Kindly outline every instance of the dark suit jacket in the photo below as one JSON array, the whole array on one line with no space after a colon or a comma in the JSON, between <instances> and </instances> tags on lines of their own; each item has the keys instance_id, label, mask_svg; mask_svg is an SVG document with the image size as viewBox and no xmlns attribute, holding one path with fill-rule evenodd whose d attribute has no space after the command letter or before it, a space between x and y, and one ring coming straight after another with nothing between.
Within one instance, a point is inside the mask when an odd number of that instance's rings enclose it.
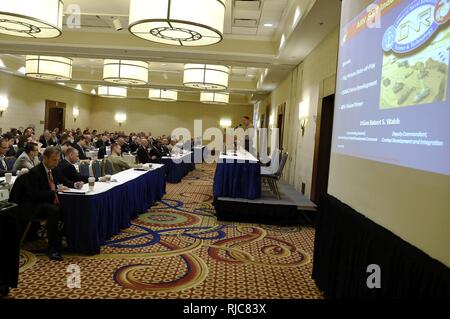
<instances>
[{"instance_id":1,"label":"dark suit jacket","mask_svg":"<svg viewBox=\"0 0 450 319\"><path fill-rule=\"evenodd\" d=\"M133 154L134 153L137 151L138 147L139 146L135 143L133 142L129 144L130 146L130 150Z\"/></svg>"},{"instance_id":2,"label":"dark suit jacket","mask_svg":"<svg viewBox=\"0 0 450 319\"><path fill-rule=\"evenodd\" d=\"M156 147L157 146L152 146L150 151L150 155L151 157L155 156L159 158L159 159L164 156L166 156L166 154L164 154L163 150Z\"/></svg>"},{"instance_id":3,"label":"dark suit jacket","mask_svg":"<svg viewBox=\"0 0 450 319\"><path fill-rule=\"evenodd\" d=\"M124 143L121 147L122 154L123 153L129 153L130 151L130 145L129 147L128 143Z\"/></svg>"},{"instance_id":4,"label":"dark suit jacket","mask_svg":"<svg viewBox=\"0 0 450 319\"><path fill-rule=\"evenodd\" d=\"M19 157L15 155L17 154L15 153L17 153L12 145L9 150L6 152L5 156L8 157Z\"/></svg>"},{"instance_id":5,"label":"dark suit jacket","mask_svg":"<svg viewBox=\"0 0 450 319\"><path fill-rule=\"evenodd\" d=\"M140 146L137 151L137 155L139 162L139 163L143 164L150 163L151 161L150 155L147 149L145 149L141 146Z\"/></svg>"},{"instance_id":6,"label":"dark suit jacket","mask_svg":"<svg viewBox=\"0 0 450 319\"><path fill-rule=\"evenodd\" d=\"M52 146L56 145L56 143L51 139L47 141L45 140L44 136L41 136L39 140L40 143L42 143L42 147L46 148Z\"/></svg>"},{"instance_id":7,"label":"dark suit jacket","mask_svg":"<svg viewBox=\"0 0 450 319\"><path fill-rule=\"evenodd\" d=\"M26 220L31 219L38 210L41 204L48 203L53 205L54 196L54 192L50 190L48 179L43 163L40 163L29 171L29 173L22 175L15 181L10 197L13 202L19 204L21 219ZM55 167L52 172L56 188L58 184L62 184L73 189L74 183L65 178L59 169Z\"/></svg>"},{"instance_id":8,"label":"dark suit jacket","mask_svg":"<svg viewBox=\"0 0 450 319\"><path fill-rule=\"evenodd\" d=\"M85 177L81 175L71 163L64 159L64 160L60 162L58 168L61 172L63 176L73 183L81 181L85 183L89 183L88 182L89 177Z\"/></svg>"},{"instance_id":9,"label":"dark suit jacket","mask_svg":"<svg viewBox=\"0 0 450 319\"><path fill-rule=\"evenodd\" d=\"M6 173L12 173L12 170L8 170L10 169L8 167L4 167L1 161L0 162L0 177L4 177ZM5 159L5 165L6 163L6 157Z\"/></svg>"},{"instance_id":10,"label":"dark suit jacket","mask_svg":"<svg viewBox=\"0 0 450 319\"><path fill-rule=\"evenodd\" d=\"M100 139L101 140L97 140L95 143L95 147L98 148L104 147L107 146L106 143L105 143Z\"/></svg>"},{"instance_id":11,"label":"dark suit jacket","mask_svg":"<svg viewBox=\"0 0 450 319\"><path fill-rule=\"evenodd\" d=\"M166 156L170 156L171 153L170 152L168 148L166 147L168 146L163 145L162 147L162 151L165 155Z\"/></svg>"},{"instance_id":12,"label":"dark suit jacket","mask_svg":"<svg viewBox=\"0 0 450 319\"><path fill-rule=\"evenodd\" d=\"M73 146L74 148L78 150L79 154L79 159L82 160L86 160L91 159L87 157L85 152L81 146L77 143L76 142Z\"/></svg>"}]
</instances>

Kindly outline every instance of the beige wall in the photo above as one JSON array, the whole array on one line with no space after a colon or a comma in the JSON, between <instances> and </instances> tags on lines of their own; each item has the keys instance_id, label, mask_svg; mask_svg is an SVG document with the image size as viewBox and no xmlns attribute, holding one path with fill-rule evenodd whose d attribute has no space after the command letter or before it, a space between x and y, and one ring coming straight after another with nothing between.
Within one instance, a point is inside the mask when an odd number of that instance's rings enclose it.
<instances>
[{"instance_id":1,"label":"beige wall","mask_svg":"<svg viewBox=\"0 0 450 319\"><path fill-rule=\"evenodd\" d=\"M41 122L45 121L45 100L52 100L66 103L66 111L65 120L66 128L89 126L89 116L92 96L53 84L48 84L44 82L31 80L22 77L0 72L0 96L7 96L9 100L9 108L5 111L0 119L0 126L4 132L12 128L25 127L31 124L35 125L38 134L42 133L44 126ZM72 112L74 106L78 107L80 111L80 118L74 124Z\"/></svg>"},{"instance_id":2,"label":"beige wall","mask_svg":"<svg viewBox=\"0 0 450 319\"><path fill-rule=\"evenodd\" d=\"M220 118L231 118L235 126L241 123L244 115L251 116L254 107L247 105L235 105L221 106L190 102L181 102L171 103L157 102L144 99L108 99L81 93L74 90L57 85L0 72L0 96L6 96L9 100L9 107L0 119L0 126L4 132L13 127L25 127L31 124L35 124L38 134L42 133L44 126L41 122L45 121L45 100L53 100L66 103L66 128L88 128L113 131L122 130L128 133L132 131L150 131L155 135L169 134L174 129L178 127L186 127L193 133L195 119L203 119L203 131L210 127L219 127ZM121 127L115 122L114 115L119 111L127 113L127 121ZM74 107L78 107L81 112L75 123L72 113Z\"/></svg>"},{"instance_id":3,"label":"beige wall","mask_svg":"<svg viewBox=\"0 0 450 319\"><path fill-rule=\"evenodd\" d=\"M292 73L261 103L259 111L260 115L266 112L273 115L276 120L279 106L286 102L284 137L283 147L290 155L283 178L300 190L302 183L306 183L306 195L310 197L314 154L317 119L317 112L323 97L335 93L335 78L337 62L338 38L338 27L336 30L328 35ZM299 116L299 103L304 100L309 106L309 121L305 131L305 135L301 136Z\"/></svg>"},{"instance_id":4,"label":"beige wall","mask_svg":"<svg viewBox=\"0 0 450 319\"><path fill-rule=\"evenodd\" d=\"M233 125L238 125L241 121L244 115L252 116L253 110L253 106L245 105L233 105L223 106L213 105L191 102L160 102L143 99L114 99L95 97L93 100L90 122L90 126L98 130L124 130L126 133L139 131L150 132L155 136L171 133L173 129L181 127L189 129L194 135L194 120L203 120L203 131L210 127L219 127L220 118L228 118L232 119ZM127 113L127 121L121 127L115 122L114 117L116 112L123 112Z\"/></svg>"}]
</instances>

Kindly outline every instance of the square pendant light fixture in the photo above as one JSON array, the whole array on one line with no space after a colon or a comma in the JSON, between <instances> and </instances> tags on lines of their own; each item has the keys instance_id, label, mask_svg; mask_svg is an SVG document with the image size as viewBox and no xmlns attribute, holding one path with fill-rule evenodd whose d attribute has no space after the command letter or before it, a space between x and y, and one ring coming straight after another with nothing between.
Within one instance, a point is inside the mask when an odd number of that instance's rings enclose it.
<instances>
[{"instance_id":1,"label":"square pendant light fixture","mask_svg":"<svg viewBox=\"0 0 450 319\"><path fill-rule=\"evenodd\" d=\"M15 36L33 38L54 38L62 35L63 15L63 0L0 0L0 33Z\"/></svg>"},{"instance_id":2,"label":"square pendant light fixture","mask_svg":"<svg viewBox=\"0 0 450 319\"><path fill-rule=\"evenodd\" d=\"M226 0L130 0L129 31L136 36L147 40L171 45L186 46L203 46L215 44L223 40L223 35L224 23L226 4Z\"/></svg>"}]
</instances>

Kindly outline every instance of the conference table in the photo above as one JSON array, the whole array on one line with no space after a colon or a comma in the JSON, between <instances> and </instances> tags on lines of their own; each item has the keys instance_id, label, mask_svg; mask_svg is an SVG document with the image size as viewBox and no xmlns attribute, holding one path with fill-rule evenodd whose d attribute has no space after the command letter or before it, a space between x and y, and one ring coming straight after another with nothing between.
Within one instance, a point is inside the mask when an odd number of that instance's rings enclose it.
<instances>
[{"instance_id":1,"label":"conference table","mask_svg":"<svg viewBox=\"0 0 450 319\"><path fill-rule=\"evenodd\" d=\"M195 170L195 164L192 160L193 152L186 152L184 153L170 156L164 156L161 160L165 167L166 175L166 181L169 183L180 183L183 177L184 177L191 171Z\"/></svg>"},{"instance_id":2,"label":"conference table","mask_svg":"<svg viewBox=\"0 0 450 319\"><path fill-rule=\"evenodd\" d=\"M121 230L131 227L131 221L149 209L155 202L161 200L166 191L165 168L163 164L152 164L151 169L148 164L144 164L142 168L130 169L111 176L111 182L96 182L93 191L89 191L89 184L84 184L81 190L70 189L66 192L60 192L59 197L64 214L63 218L65 234L67 238L69 251L79 253L91 255L100 253L100 247L113 236L119 234ZM13 185L18 176L13 176L11 181ZM1 177L0 181L4 181L5 177Z\"/></svg>"},{"instance_id":3,"label":"conference table","mask_svg":"<svg viewBox=\"0 0 450 319\"><path fill-rule=\"evenodd\" d=\"M243 149L236 151L230 151L220 154L216 169L214 179L213 192L214 198L223 197L248 199L253 200L261 197L261 168L260 161L250 153Z\"/></svg>"},{"instance_id":4,"label":"conference table","mask_svg":"<svg viewBox=\"0 0 450 319\"><path fill-rule=\"evenodd\" d=\"M65 231L70 251L86 254L98 254L102 245L113 236L119 234L121 230L131 227L131 221L149 209L154 203L162 198L165 193L165 171L163 165L153 164L151 168L139 169L131 169L112 175L112 182L97 182L93 191L89 191L89 187L86 183L81 190L72 190L68 193L60 193L60 201L64 211L64 219Z\"/></svg>"}]
</instances>

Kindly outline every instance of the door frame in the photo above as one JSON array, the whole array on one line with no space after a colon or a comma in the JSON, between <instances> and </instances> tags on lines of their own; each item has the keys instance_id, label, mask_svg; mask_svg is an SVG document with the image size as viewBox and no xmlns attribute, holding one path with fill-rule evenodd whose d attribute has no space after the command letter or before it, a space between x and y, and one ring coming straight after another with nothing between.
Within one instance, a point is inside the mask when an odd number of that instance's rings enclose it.
<instances>
[{"instance_id":1,"label":"door frame","mask_svg":"<svg viewBox=\"0 0 450 319\"><path fill-rule=\"evenodd\" d=\"M58 108L63 109L62 124L62 131L65 130L65 126L66 108L66 103L62 102L55 101L51 100L45 100L45 117L44 130L47 129L51 131L55 128L50 128L48 127L49 113L49 109L52 108ZM55 106L49 104L53 104L54 102Z\"/></svg>"}]
</instances>

